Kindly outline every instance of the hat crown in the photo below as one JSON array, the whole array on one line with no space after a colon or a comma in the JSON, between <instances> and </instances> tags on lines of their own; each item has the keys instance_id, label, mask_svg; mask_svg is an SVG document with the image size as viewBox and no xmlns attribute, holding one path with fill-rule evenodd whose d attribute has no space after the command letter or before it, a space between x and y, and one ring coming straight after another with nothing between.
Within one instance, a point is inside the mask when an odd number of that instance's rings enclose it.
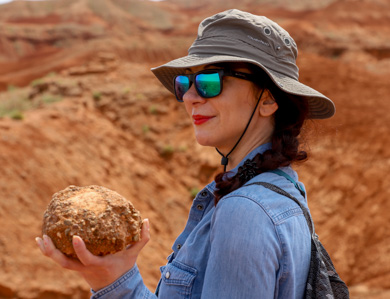
<instances>
[{"instance_id":1,"label":"hat crown","mask_svg":"<svg viewBox=\"0 0 390 299\"><path fill-rule=\"evenodd\" d=\"M281 27L278 24L263 16L258 16L235 9L231 9L217 14L206 19L199 25L197 38L189 49L189 54L197 55L217 54L228 55L245 58L252 59L259 62L268 68L298 80L299 72L296 62L298 52L296 44L292 37Z\"/></svg>"}]
</instances>

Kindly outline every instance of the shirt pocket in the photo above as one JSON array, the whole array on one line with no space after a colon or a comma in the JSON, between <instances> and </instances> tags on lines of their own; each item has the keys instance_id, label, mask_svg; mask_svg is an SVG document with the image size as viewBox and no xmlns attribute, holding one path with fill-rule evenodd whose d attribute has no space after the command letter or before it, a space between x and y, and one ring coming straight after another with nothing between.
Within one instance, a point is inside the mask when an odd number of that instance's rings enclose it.
<instances>
[{"instance_id":1,"label":"shirt pocket","mask_svg":"<svg viewBox=\"0 0 390 299\"><path fill-rule=\"evenodd\" d=\"M197 274L197 270L174 259L172 262L160 268L161 274L161 284L159 293L162 298L168 298L172 299L177 298L191 298L191 294L194 281Z\"/></svg>"}]
</instances>

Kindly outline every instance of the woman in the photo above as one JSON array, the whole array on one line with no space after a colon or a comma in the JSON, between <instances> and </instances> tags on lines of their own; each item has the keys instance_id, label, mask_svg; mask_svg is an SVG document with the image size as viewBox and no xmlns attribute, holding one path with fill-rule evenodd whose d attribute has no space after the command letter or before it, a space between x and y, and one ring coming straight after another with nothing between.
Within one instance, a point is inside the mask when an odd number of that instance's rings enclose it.
<instances>
[{"instance_id":1,"label":"woman","mask_svg":"<svg viewBox=\"0 0 390 299\"><path fill-rule=\"evenodd\" d=\"M335 111L334 104L325 96L298 81L298 69L296 65L297 48L294 41L285 30L267 18L236 10L228 10L206 19L200 24L197 38L189 50L188 55L151 70L156 76L183 104L192 121L197 141L201 145L215 147L222 157L223 172L219 175L197 195L193 202L185 229L175 242L167 264L161 268L161 277L155 295L145 287L135 262L140 251L149 239L149 221L145 219L142 232L142 240L123 252L104 257L96 257L86 250L84 243L79 237L74 237L73 244L81 263L68 259L55 248L49 238L36 238L42 252L65 268L79 271L91 286L94 298L303 298L310 260L310 232L306 221L299 206L290 199L254 183L263 182L274 184L299 199L302 204L307 207L304 185L298 181L297 173L290 166L293 162L305 160L308 155L299 149L299 134L305 118L318 119L331 117Z\"/></svg>"}]
</instances>

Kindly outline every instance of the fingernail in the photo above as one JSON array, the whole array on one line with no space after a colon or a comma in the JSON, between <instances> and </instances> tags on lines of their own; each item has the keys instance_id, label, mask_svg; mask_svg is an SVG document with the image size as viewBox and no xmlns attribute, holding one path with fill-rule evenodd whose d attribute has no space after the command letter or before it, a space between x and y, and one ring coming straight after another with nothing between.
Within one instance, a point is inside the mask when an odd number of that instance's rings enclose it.
<instances>
[{"instance_id":1,"label":"fingernail","mask_svg":"<svg viewBox=\"0 0 390 299\"><path fill-rule=\"evenodd\" d=\"M35 238L37 244L42 251L44 250L44 245L43 247L42 239L38 237Z\"/></svg>"},{"instance_id":2,"label":"fingernail","mask_svg":"<svg viewBox=\"0 0 390 299\"><path fill-rule=\"evenodd\" d=\"M149 230L150 225L149 220L147 217L146 219L143 220L146 222L146 229Z\"/></svg>"},{"instance_id":3,"label":"fingernail","mask_svg":"<svg viewBox=\"0 0 390 299\"><path fill-rule=\"evenodd\" d=\"M80 241L78 237L75 235L74 235L72 239L73 245L75 246L79 246L80 245Z\"/></svg>"}]
</instances>

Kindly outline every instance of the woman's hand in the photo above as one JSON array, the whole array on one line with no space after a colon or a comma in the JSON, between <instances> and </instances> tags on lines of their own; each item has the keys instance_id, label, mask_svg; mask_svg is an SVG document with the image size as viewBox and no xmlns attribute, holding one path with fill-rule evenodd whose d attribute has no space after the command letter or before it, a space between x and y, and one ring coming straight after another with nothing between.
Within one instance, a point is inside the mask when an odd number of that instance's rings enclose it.
<instances>
[{"instance_id":1,"label":"woman's hand","mask_svg":"<svg viewBox=\"0 0 390 299\"><path fill-rule=\"evenodd\" d=\"M44 235L42 239L38 237L36 239L37 244L44 255L50 258L64 268L76 271L80 273L94 291L97 291L107 286L112 283L128 271L134 266L139 253L149 240L150 239L149 220L144 218L141 234L142 237L140 241L132 245L128 249L102 257L93 255L86 247L85 244L81 238L77 236L73 236L73 247L80 261L73 259L67 257L55 247L52 241L48 236Z\"/></svg>"}]
</instances>

